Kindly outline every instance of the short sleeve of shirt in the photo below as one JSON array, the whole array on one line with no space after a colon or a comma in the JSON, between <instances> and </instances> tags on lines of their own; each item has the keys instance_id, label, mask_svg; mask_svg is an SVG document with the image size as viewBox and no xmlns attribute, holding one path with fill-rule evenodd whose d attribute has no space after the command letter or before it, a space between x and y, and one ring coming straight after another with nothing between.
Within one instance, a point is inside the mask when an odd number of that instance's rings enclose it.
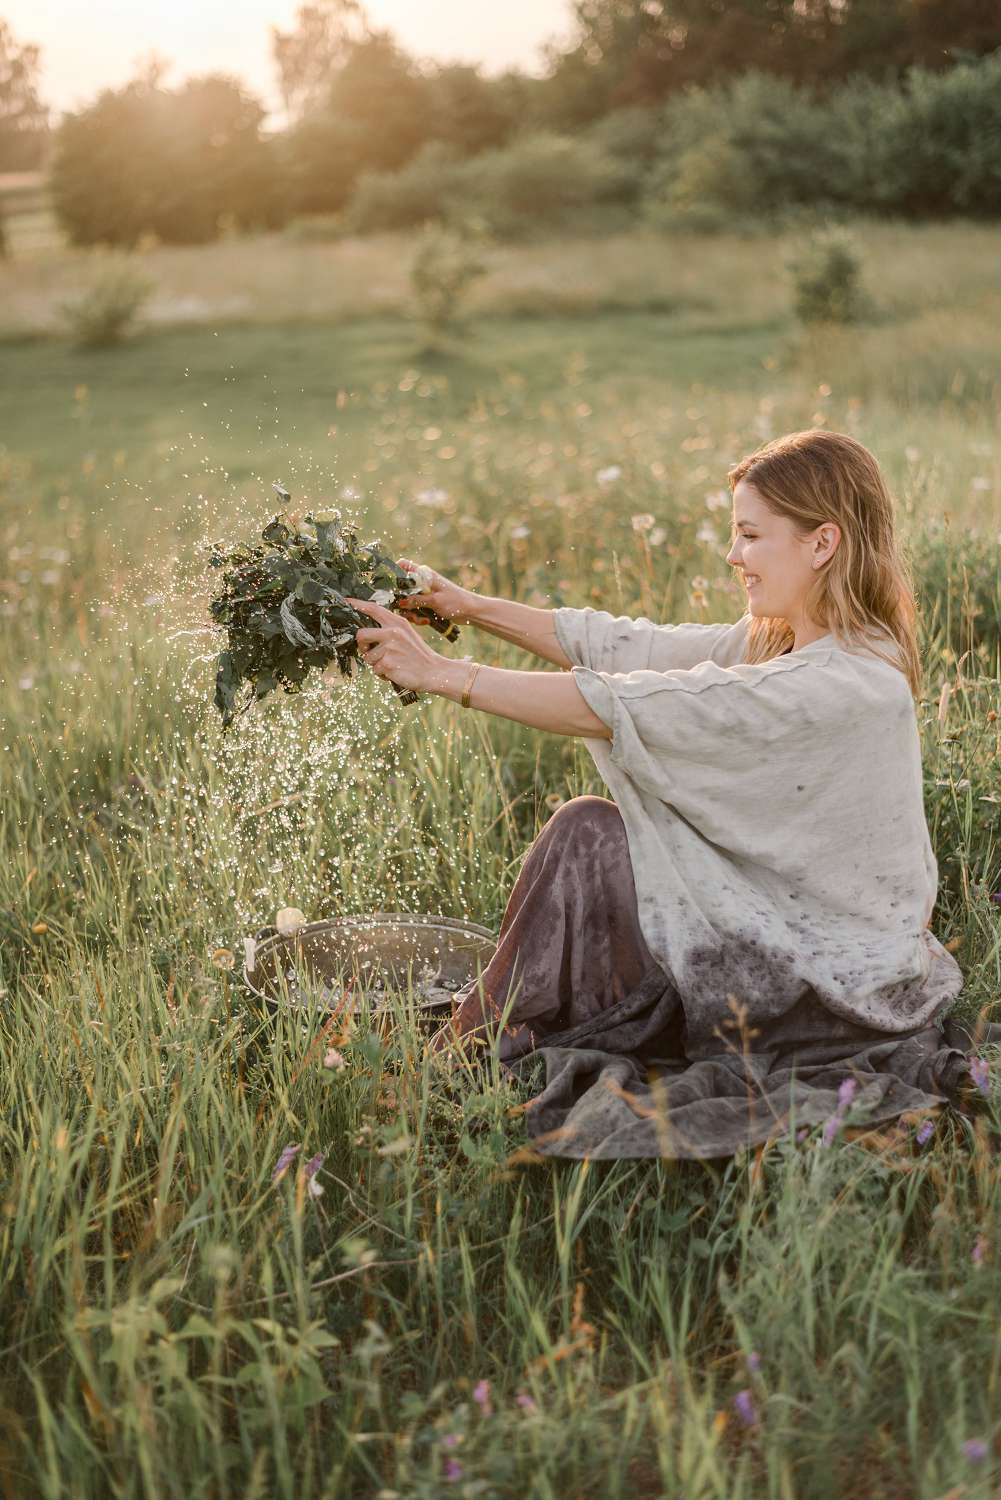
<instances>
[{"instance_id":1,"label":"short sleeve of shirt","mask_svg":"<svg viewBox=\"0 0 1001 1500\"><path fill-rule=\"evenodd\" d=\"M574 680L589 706L612 731L612 741L598 742L615 766L652 795L669 804L710 836L724 837L739 824L758 829L787 805L790 788L806 779L799 771L814 763L834 724L844 717L844 702L831 694L827 675L804 655L789 654L763 663L724 668L708 660L689 670L608 673L577 666L572 669ZM814 802L815 817L824 810Z\"/></svg>"},{"instance_id":2,"label":"short sleeve of shirt","mask_svg":"<svg viewBox=\"0 0 1001 1500\"><path fill-rule=\"evenodd\" d=\"M705 661L713 661L723 666L736 665L744 660L750 614L733 624L701 623L655 624L645 617L614 616L609 612L588 607L581 609L562 607L554 610L554 625L557 639L572 663L597 672L627 673L639 670L665 671L690 669Z\"/></svg>"}]
</instances>

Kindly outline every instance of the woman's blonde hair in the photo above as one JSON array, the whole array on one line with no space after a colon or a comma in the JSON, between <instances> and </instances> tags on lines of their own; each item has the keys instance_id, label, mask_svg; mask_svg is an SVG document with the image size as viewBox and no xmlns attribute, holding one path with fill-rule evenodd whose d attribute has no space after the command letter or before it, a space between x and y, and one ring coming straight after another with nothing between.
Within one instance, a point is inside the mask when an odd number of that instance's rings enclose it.
<instances>
[{"instance_id":1,"label":"woman's blonde hair","mask_svg":"<svg viewBox=\"0 0 1001 1500\"><path fill-rule=\"evenodd\" d=\"M862 645L904 672L915 699L922 695L922 670L916 632L916 608L910 570L896 539L892 500L875 457L853 437L823 429L811 429L778 437L741 459L727 474L731 493L741 480L752 486L773 512L790 520L802 537L825 523L836 523L842 536L829 563L818 571L806 599L806 613L847 645ZM795 632L785 619L760 617L750 621L746 662L763 662L793 646ZM900 652L880 649L878 638L887 634Z\"/></svg>"}]
</instances>

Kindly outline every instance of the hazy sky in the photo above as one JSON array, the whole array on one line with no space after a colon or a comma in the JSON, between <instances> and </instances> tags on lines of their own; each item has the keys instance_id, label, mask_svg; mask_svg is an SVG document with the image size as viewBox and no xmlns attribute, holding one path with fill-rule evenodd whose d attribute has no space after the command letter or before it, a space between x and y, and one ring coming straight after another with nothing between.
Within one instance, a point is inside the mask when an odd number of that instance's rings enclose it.
<instances>
[{"instance_id":1,"label":"hazy sky","mask_svg":"<svg viewBox=\"0 0 1001 1500\"><path fill-rule=\"evenodd\" d=\"M56 110L72 109L91 99L102 86L119 86L134 74L136 60L154 50L174 64L164 83L175 86L188 74L223 70L240 76L267 105L278 107L269 50L271 23L288 30L300 0L119 0L4 0L0 0L0 14L11 26L18 42L42 46L42 96ZM369 0L365 7L373 25L391 30L406 49L417 57L480 62L489 73L511 65L539 71L541 43L555 36L565 38L569 30L570 0L501 0L500 4L479 0Z\"/></svg>"}]
</instances>

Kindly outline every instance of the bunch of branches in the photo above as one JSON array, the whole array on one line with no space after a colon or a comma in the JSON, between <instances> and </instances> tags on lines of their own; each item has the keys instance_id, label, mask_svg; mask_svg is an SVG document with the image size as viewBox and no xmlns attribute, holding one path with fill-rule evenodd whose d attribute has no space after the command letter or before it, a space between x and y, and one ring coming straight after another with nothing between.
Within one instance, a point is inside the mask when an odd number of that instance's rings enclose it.
<instances>
[{"instance_id":1,"label":"bunch of branches","mask_svg":"<svg viewBox=\"0 0 1001 1500\"><path fill-rule=\"evenodd\" d=\"M405 572L373 542L359 544L356 533L343 527L340 511L306 515L303 525L283 512L274 517L260 534L263 545L213 543L208 566L222 570L221 587L209 605L212 619L226 630L227 642L218 659L214 698L224 727L280 686L289 694L300 690L311 671L336 663L343 676L350 677L353 661L358 660L357 629L379 623L347 602L346 596L370 600L392 610L400 598L423 591L420 575ZM450 642L459 639L459 628L430 609L418 612ZM416 702L420 694L393 685L402 703ZM282 500L291 499L286 490L275 485Z\"/></svg>"}]
</instances>

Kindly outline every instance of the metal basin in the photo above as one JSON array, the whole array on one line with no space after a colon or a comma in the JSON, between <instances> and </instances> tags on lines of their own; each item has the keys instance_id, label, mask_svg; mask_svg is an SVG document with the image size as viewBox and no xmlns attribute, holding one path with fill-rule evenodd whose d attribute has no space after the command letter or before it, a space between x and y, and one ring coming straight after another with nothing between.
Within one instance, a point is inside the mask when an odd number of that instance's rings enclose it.
<instances>
[{"instance_id":1,"label":"metal basin","mask_svg":"<svg viewBox=\"0 0 1001 1500\"><path fill-rule=\"evenodd\" d=\"M378 1006L381 985L413 992L417 1008L434 1016L450 1010L452 993L483 971L496 949L496 935L481 925L445 917L376 912L308 923L292 936L282 936L272 927L257 933L255 952L244 966L243 977L250 990L272 1007L284 1005L307 1009L331 1009L343 1004L348 993L347 1010L361 991L370 993Z\"/></svg>"}]
</instances>

